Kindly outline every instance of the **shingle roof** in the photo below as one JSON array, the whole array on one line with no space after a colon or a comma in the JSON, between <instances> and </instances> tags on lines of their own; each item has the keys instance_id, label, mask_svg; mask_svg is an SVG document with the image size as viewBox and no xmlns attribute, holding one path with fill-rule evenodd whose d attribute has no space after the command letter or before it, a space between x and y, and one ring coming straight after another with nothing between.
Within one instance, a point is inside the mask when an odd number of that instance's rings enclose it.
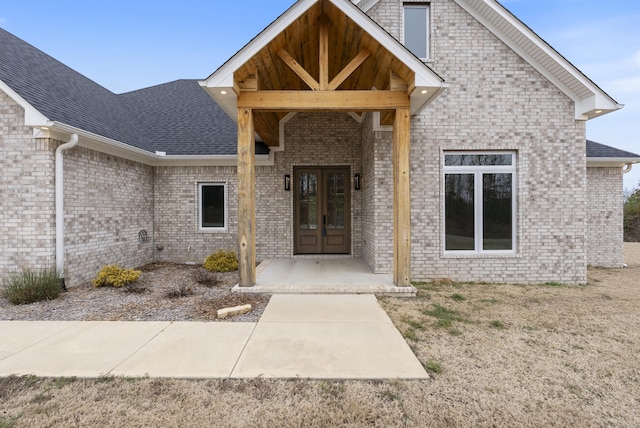
<instances>
[{"instance_id":1,"label":"shingle roof","mask_svg":"<svg viewBox=\"0 0 640 428\"><path fill-rule=\"evenodd\" d=\"M128 113L116 95L29 44L0 28L0 79L9 86L35 108L51 120L73 126L109 138L147 150L150 148L138 144L137 131L128 118Z\"/></svg>"},{"instance_id":2,"label":"shingle roof","mask_svg":"<svg viewBox=\"0 0 640 428\"><path fill-rule=\"evenodd\" d=\"M636 158L640 159L640 155L630 152L622 150L609 146L589 140L586 140L586 154L587 158L623 158L625 159Z\"/></svg>"},{"instance_id":3,"label":"shingle roof","mask_svg":"<svg viewBox=\"0 0 640 428\"><path fill-rule=\"evenodd\" d=\"M237 126L195 80L181 80L119 95L115 94L10 33L0 28L0 79L49 119L118 141L149 152L164 151L168 155L232 155L237 153ZM256 154L269 154L269 149L264 144L256 142Z\"/></svg>"},{"instance_id":4,"label":"shingle roof","mask_svg":"<svg viewBox=\"0 0 640 428\"><path fill-rule=\"evenodd\" d=\"M141 139L154 150L163 151L168 155L232 155L237 153L237 125L200 86L196 80L180 80L119 95L131 113ZM256 142L256 154L269 154L269 149L265 144Z\"/></svg>"}]
</instances>

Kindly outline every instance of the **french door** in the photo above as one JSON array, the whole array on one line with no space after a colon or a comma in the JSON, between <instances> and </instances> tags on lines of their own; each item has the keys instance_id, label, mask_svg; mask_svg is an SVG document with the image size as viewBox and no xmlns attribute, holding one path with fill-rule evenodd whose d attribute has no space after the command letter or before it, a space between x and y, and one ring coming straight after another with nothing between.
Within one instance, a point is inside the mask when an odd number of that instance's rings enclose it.
<instances>
[{"instance_id":1,"label":"french door","mask_svg":"<svg viewBox=\"0 0 640 428\"><path fill-rule=\"evenodd\" d=\"M351 249L350 182L350 167L295 167L294 172L294 254L349 254Z\"/></svg>"}]
</instances>

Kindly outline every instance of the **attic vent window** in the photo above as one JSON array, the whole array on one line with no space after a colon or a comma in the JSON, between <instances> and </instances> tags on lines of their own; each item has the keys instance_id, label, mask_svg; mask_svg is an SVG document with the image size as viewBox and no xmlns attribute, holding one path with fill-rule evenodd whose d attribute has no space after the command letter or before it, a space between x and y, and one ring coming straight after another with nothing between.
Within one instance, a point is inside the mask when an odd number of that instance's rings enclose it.
<instances>
[{"instance_id":1,"label":"attic vent window","mask_svg":"<svg viewBox=\"0 0 640 428\"><path fill-rule=\"evenodd\" d=\"M406 47L419 58L425 60L429 57L429 3L404 3L404 25L403 42Z\"/></svg>"}]
</instances>

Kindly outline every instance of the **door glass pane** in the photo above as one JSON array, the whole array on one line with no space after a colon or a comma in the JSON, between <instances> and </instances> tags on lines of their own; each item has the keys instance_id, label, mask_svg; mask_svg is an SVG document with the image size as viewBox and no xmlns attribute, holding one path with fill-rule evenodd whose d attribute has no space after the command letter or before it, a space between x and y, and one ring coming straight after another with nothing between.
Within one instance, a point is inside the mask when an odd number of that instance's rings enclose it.
<instances>
[{"instance_id":1,"label":"door glass pane","mask_svg":"<svg viewBox=\"0 0 640 428\"><path fill-rule=\"evenodd\" d=\"M318 195L317 188L317 175L313 173L300 173L299 178L299 227L303 230L317 230L318 226L317 221Z\"/></svg>"},{"instance_id":2,"label":"door glass pane","mask_svg":"<svg viewBox=\"0 0 640 428\"><path fill-rule=\"evenodd\" d=\"M503 173L499 174L483 174L483 250L512 250L513 243L512 236L513 232L512 221L512 174L508 173Z\"/></svg>"},{"instance_id":3,"label":"door glass pane","mask_svg":"<svg viewBox=\"0 0 640 428\"><path fill-rule=\"evenodd\" d=\"M474 174L445 174L445 250L475 250L474 215Z\"/></svg>"},{"instance_id":4,"label":"door glass pane","mask_svg":"<svg viewBox=\"0 0 640 428\"><path fill-rule=\"evenodd\" d=\"M338 229L340 230L345 228L345 177L343 173L333 173L331 172L326 174L327 214L327 220L326 229Z\"/></svg>"}]
</instances>

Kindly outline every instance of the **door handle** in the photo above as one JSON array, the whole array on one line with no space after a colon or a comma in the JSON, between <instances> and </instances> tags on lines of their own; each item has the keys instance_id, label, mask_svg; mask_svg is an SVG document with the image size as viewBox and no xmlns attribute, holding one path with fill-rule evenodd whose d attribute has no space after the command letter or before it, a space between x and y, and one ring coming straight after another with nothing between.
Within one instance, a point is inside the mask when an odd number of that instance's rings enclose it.
<instances>
[{"instance_id":1,"label":"door handle","mask_svg":"<svg viewBox=\"0 0 640 428\"><path fill-rule=\"evenodd\" d=\"M323 215L323 232L322 230L323 237L325 237L327 236L326 227L326 215Z\"/></svg>"}]
</instances>

